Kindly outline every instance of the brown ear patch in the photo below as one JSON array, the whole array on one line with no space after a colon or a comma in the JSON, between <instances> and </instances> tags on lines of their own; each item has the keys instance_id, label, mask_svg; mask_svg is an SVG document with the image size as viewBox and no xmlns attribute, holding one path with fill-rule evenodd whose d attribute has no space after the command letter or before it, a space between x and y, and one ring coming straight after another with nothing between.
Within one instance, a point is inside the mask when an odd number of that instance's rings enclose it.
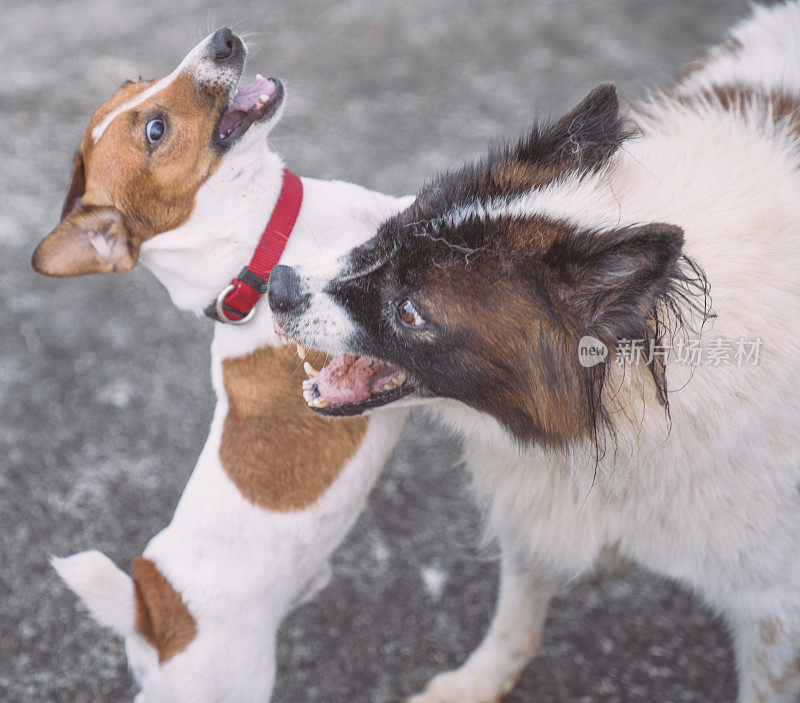
<instances>
[{"instance_id":1,"label":"brown ear patch","mask_svg":"<svg viewBox=\"0 0 800 703\"><path fill-rule=\"evenodd\" d=\"M37 272L52 276L74 276L98 273L123 272L130 270L136 262L138 255L139 243L131 238L128 223L122 214L113 207L86 206L81 204L72 211L39 245L33 254L31 264Z\"/></svg>"},{"instance_id":2,"label":"brown ear patch","mask_svg":"<svg viewBox=\"0 0 800 703\"><path fill-rule=\"evenodd\" d=\"M136 615L135 630L142 636L157 650L160 664L164 664L187 647L197 635L197 625L181 596L151 560L140 556L131 563L131 572L134 583Z\"/></svg>"},{"instance_id":3,"label":"brown ear patch","mask_svg":"<svg viewBox=\"0 0 800 703\"><path fill-rule=\"evenodd\" d=\"M244 497L261 508L281 512L301 510L315 503L334 481L361 444L367 427L366 418L329 419L312 413L301 397L301 382L306 377L301 362L293 349L265 347L245 356L224 360L222 366L224 383L229 403L229 412L224 424L220 456L224 468ZM306 358L318 368L323 365L324 354L312 350Z\"/></svg>"},{"instance_id":4,"label":"brown ear patch","mask_svg":"<svg viewBox=\"0 0 800 703\"><path fill-rule=\"evenodd\" d=\"M78 150L75 156L71 177L63 205L60 219L63 221L74 207L78 199L84 194L86 186L85 167L82 148Z\"/></svg>"}]
</instances>

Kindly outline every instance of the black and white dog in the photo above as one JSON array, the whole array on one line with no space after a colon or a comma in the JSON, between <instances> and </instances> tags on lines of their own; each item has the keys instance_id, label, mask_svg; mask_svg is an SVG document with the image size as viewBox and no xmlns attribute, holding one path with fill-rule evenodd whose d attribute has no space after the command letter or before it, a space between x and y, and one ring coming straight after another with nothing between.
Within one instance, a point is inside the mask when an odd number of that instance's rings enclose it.
<instances>
[{"instance_id":1,"label":"black and white dog","mask_svg":"<svg viewBox=\"0 0 800 703\"><path fill-rule=\"evenodd\" d=\"M413 205L381 226L376 237L333 263L273 270L269 301L281 327L304 343L339 355L302 389L308 405L325 414L354 414L388 403L425 402L462 433L477 490L488 504L488 526L503 548L498 608L485 640L460 669L436 677L414 703L488 703L508 692L539 645L548 602L561 583L591 569L606 548L693 588L726 617L734 637L742 703L797 702L800 691L800 319L800 7L794 2L761 9L679 79L675 87L621 114L614 86L602 85L554 125L536 127L518 145L493 152L483 162L446 174L422 189Z\"/></svg>"}]
</instances>

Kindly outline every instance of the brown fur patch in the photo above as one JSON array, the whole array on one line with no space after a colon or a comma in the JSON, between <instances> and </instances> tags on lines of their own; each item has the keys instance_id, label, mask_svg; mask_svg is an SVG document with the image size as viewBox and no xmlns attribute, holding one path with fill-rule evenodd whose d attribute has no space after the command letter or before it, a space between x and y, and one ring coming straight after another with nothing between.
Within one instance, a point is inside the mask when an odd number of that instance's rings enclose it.
<instances>
[{"instance_id":1,"label":"brown fur patch","mask_svg":"<svg viewBox=\"0 0 800 703\"><path fill-rule=\"evenodd\" d=\"M505 423L522 432L534 433L533 439L548 445L560 446L569 438L586 432L590 426L590 417L583 401L585 394L584 375L577 363L561 363L562 359L577 362L577 338L574 331L556 322L556 312L549 301L520 294L519 288L501 271L485 273L493 283L482 291L479 303L464 293L462 278L457 270L446 268L437 271L436 285L420 296L429 310L446 311L446 324L449 331L459 339L458 354L470 371L469 386L482 383L475 402L476 407L492 413ZM490 345L502 344L503 364L487 356L483 345L486 339L492 340ZM519 370L512 378L498 372L498 367ZM476 321L475 309L492 311ZM449 359L446 363L457 366L457 359ZM551 390L556 383L560 389L557 394Z\"/></svg>"},{"instance_id":2,"label":"brown fur patch","mask_svg":"<svg viewBox=\"0 0 800 703\"><path fill-rule=\"evenodd\" d=\"M301 362L293 349L266 347L245 356L225 360L222 365L224 383L229 403L229 412L224 424L220 455L224 468L244 497L261 508L276 511L301 510L315 503L334 481L361 444L368 421L362 417L331 420L316 414L307 407L301 396L301 382L306 378ZM306 358L312 365L319 368L325 359L321 353L313 351Z\"/></svg>"},{"instance_id":3,"label":"brown fur patch","mask_svg":"<svg viewBox=\"0 0 800 703\"><path fill-rule=\"evenodd\" d=\"M181 596L151 560L140 556L131 563L131 571L134 583L136 615L135 630L142 636L157 650L160 664L164 664L187 647L197 635L197 624Z\"/></svg>"},{"instance_id":4,"label":"brown fur patch","mask_svg":"<svg viewBox=\"0 0 800 703\"><path fill-rule=\"evenodd\" d=\"M691 96L681 96L677 99L682 103L691 105L697 102L709 102L718 104L724 110L738 113L742 113L754 109L762 109L766 114L768 110L775 122L789 120L791 128L795 133L800 134L800 97L780 91L766 91L743 85L733 84L729 85L718 85L709 90L705 90Z\"/></svg>"},{"instance_id":5,"label":"brown fur patch","mask_svg":"<svg viewBox=\"0 0 800 703\"><path fill-rule=\"evenodd\" d=\"M762 643L766 646L772 646L776 644L782 631L782 628L780 620L774 618L762 620L758 625L759 636Z\"/></svg>"},{"instance_id":6,"label":"brown fur patch","mask_svg":"<svg viewBox=\"0 0 800 703\"><path fill-rule=\"evenodd\" d=\"M731 36L724 43L713 48L704 55L687 66L677 77L676 82L680 83L692 75L705 69L712 61L725 55L729 55L737 53L742 47L741 42Z\"/></svg>"},{"instance_id":7,"label":"brown fur patch","mask_svg":"<svg viewBox=\"0 0 800 703\"><path fill-rule=\"evenodd\" d=\"M800 97L777 91L772 91L758 94L742 86L724 86L722 87L715 87L714 92L717 99L724 108L729 110L740 109L749 101L753 101L760 98L768 105L775 121L789 119L794 132L800 133Z\"/></svg>"}]
</instances>

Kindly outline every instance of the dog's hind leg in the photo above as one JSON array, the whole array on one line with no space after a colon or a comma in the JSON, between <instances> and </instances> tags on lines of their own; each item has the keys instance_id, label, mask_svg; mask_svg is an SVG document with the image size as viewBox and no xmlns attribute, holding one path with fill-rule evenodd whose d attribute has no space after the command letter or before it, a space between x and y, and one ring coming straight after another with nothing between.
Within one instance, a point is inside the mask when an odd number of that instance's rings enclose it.
<instances>
[{"instance_id":1,"label":"dog's hind leg","mask_svg":"<svg viewBox=\"0 0 800 703\"><path fill-rule=\"evenodd\" d=\"M409 699L406 703L497 703L513 688L523 669L540 647L543 627L549 603L555 589L555 580L530 571L511 557L508 550L503 550L501 558L500 587L496 609L492 622L481 644L459 668L439 674L430 681L423 692Z\"/></svg>"}]
</instances>

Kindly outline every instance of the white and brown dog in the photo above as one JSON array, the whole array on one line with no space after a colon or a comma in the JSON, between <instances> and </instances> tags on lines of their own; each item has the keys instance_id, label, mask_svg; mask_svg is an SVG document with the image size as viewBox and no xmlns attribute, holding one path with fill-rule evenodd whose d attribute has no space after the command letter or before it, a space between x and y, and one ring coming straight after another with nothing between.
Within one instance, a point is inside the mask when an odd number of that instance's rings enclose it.
<instances>
[{"instance_id":1,"label":"white and brown dog","mask_svg":"<svg viewBox=\"0 0 800 703\"><path fill-rule=\"evenodd\" d=\"M275 671L275 636L285 614L328 582L328 558L351 527L403 425L406 411L334 422L312 414L294 389L305 377L302 358L280 344L267 304L252 308L252 319L242 327L217 322L211 350L213 386L218 399L208 438L169 526L153 538L131 567L132 579L96 550L53 561L56 570L100 622L124 636L129 664L141 688L137 703L197 702L263 703L270 698ZM211 301L213 314L236 321L254 305L264 281L247 273L228 284L257 251L275 258L284 246L271 240L270 228L287 239L280 260L294 264L326 250L344 249L370 237L380 222L409 203L344 182L325 182L284 174L282 160L267 145L267 134L279 118L284 94L280 81L259 76L252 85L239 87L247 49L239 38L223 28L197 45L171 74L157 81L128 83L93 115L76 158L61 222L36 250L32 265L43 274L66 276L128 270L140 259L166 287L177 307L202 313ZM395 382L375 369L372 382L382 388ZM310 374L322 359L312 351L305 364Z\"/></svg>"},{"instance_id":2,"label":"white and brown dog","mask_svg":"<svg viewBox=\"0 0 800 703\"><path fill-rule=\"evenodd\" d=\"M629 119L621 114L614 85L602 85L556 124L537 127L517 145L497 150L481 163L449 173L423 188L413 206L383 224L374 239L333 263L273 270L268 295L282 329L308 344L339 354L302 391L318 414L359 414L366 408L424 402L465 435L467 463L487 508L488 526L503 548L498 606L485 640L458 670L437 676L414 703L486 703L500 700L539 647L548 603L559 585L591 569L608 549L692 588L727 618L738 663L740 703L798 703L800 695L800 283L800 4L792 2L759 9L666 92L634 107ZM389 392L352 391L345 381L373 363L366 356L401 370L406 381Z\"/></svg>"}]
</instances>

